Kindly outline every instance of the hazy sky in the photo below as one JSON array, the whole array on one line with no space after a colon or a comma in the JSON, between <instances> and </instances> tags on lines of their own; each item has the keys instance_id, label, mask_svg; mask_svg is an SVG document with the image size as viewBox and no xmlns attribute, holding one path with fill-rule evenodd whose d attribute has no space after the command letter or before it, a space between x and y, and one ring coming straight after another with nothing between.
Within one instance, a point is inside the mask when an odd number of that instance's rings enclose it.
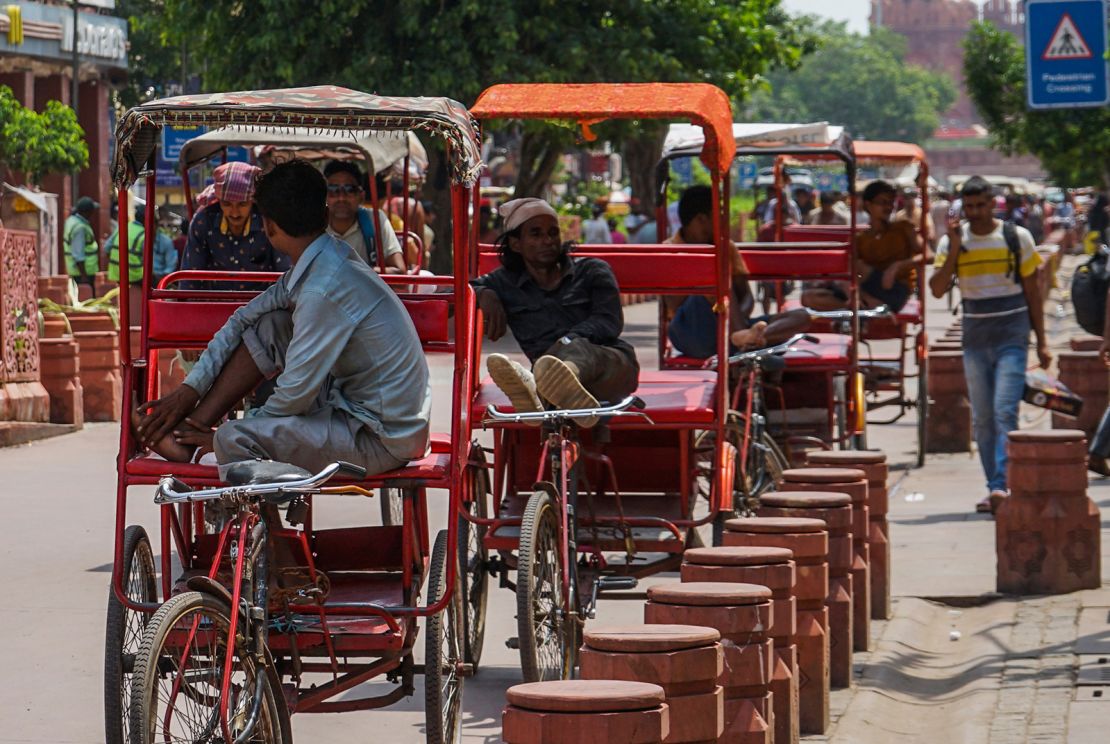
<instances>
[{"instance_id":1,"label":"hazy sky","mask_svg":"<svg viewBox=\"0 0 1110 744\"><path fill-rule=\"evenodd\" d=\"M834 2L827 0L783 0L783 6L788 10L794 13L804 13L816 15L832 19L848 21L848 26L851 31L866 32L870 10L870 0L838 0Z\"/></svg>"}]
</instances>

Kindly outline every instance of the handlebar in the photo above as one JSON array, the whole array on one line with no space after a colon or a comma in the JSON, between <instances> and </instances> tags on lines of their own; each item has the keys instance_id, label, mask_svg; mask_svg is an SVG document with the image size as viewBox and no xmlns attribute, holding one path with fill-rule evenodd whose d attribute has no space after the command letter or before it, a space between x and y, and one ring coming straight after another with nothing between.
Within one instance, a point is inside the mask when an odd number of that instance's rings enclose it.
<instances>
[{"instance_id":1,"label":"handlebar","mask_svg":"<svg viewBox=\"0 0 1110 744\"><path fill-rule=\"evenodd\" d=\"M848 321L857 315L862 320L876 319L882 317L889 317L894 314L886 305L882 305L875 308L867 309L863 309L856 311L848 309L825 311L814 310L807 308L806 309L811 319L820 319L836 321Z\"/></svg>"},{"instance_id":2,"label":"handlebar","mask_svg":"<svg viewBox=\"0 0 1110 744\"><path fill-rule=\"evenodd\" d=\"M820 341L814 336L799 333L792 336L785 341L777 345L735 354L728 358L728 364L744 365L757 364L767 358L784 354L801 341L805 341L816 344Z\"/></svg>"},{"instance_id":3,"label":"handlebar","mask_svg":"<svg viewBox=\"0 0 1110 744\"><path fill-rule=\"evenodd\" d=\"M649 422L653 423L650 417L641 411L631 411L627 409L634 408L643 409L646 403L635 395L627 397L615 404L585 409L559 409L520 413L505 413L498 411L495 404L488 404L485 422L494 421L520 423L533 421L542 422L560 419L576 419L590 417L627 417L632 416L641 417Z\"/></svg>"},{"instance_id":4,"label":"handlebar","mask_svg":"<svg viewBox=\"0 0 1110 744\"><path fill-rule=\"evenodd\" d=\"M343 462L335 462L326 466L316 474L302 479L283 482L240 485L192 490L177 490L188 487L170 475L161 479L154 499L155 504L176 504L219 500L229 496L240 498L261 497L278 494L317 493L321 486L337 474L342 473L360 478L365 477L366 470L362 467Z\"/></svg>"}]
</instances>

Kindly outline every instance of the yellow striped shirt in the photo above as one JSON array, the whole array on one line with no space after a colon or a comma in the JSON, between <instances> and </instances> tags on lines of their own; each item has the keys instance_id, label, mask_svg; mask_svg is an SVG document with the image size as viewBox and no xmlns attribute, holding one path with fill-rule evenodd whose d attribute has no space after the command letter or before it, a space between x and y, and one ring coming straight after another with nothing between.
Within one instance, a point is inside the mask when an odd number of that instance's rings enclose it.
<instances>
[{"instance_id":1,"label":"yellow striped shirt","mask_svg":"<svg viewBox=\"0 0 1110 744\"><path fill-rule=\"evenodd\" d=\"M973 300L1006 297L1022 293L1022 285L1015 281L1011 271L1012 263L1011 252L1004 238L1001 221L995 219L995 228L990 234L980 235L971 233L968 223L963 222L961 239L963 248L957 262L957 274L962 298ZM1027 229L1017 226L1016 231L1021 251L1020 275L1027 278L1034 273L1042 262L1035 249L1035 240ZM944 265L949 251L949 239L945 234L938 243L934 265L938 268Z\"/></svg>"}]
</instances>

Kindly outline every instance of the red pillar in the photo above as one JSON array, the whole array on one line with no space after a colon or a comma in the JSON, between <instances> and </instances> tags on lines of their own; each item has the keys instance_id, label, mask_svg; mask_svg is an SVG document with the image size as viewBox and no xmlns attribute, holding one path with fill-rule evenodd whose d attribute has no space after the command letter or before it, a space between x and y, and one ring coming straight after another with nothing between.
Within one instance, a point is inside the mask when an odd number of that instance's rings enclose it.
<instances>
[{"instance_id":1,"label":"red pillar","mask_svg":"<svg viewBox=\"0 0 1110 744\"><path fill-rule=\"evenodd\" d=\"M92 220L93 229L99 243L103 245L109 226L109 211L111 196L108 177L109 169L109 117L108 108L109 104L108 87L104 82L96 79L79 84L79 123L84 131L89 153L88 167L79 174L80 195L90 197L100 204L100 208Z\"/></svg>"},{"instance_id":2,"label":"red pillar","mask_svg":"<svg viewBox=\"0 0 1110 744\"><path fill-rule=\"evenodd\" d=\"M11 88L16 99L25 107L34 108L35 104L35 87L34 74L29 71L18 71L14 72L0 73L0 85L5 85Z\"/></svg>"},{"instance_id":3,"label":"red pillar","mask_svg":"<svg viewBox=\"0 0 1110 744\"><path fill-rule=\"evenodd\" d=\"M71 195L71 176L54 174L45 177L41 185L44 191L58 194L58 218L59 222L57 251L59 266L65 266L62 243L63 232L62 227L73 206ZM36 78L34 87L35 111L44 111L47 101L56 100L70 106L70 80L68 76L57 74Z\"/></svg>"}]
</instances>

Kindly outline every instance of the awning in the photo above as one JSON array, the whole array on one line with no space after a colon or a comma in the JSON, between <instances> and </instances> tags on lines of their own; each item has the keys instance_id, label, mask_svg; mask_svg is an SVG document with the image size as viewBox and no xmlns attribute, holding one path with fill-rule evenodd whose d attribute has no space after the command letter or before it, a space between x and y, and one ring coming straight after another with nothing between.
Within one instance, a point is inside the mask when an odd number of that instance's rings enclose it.
<instances>
[{"instance_id":1,"label":"awning","mask_svg":"<svg viewBox=\"0 0 1110 744\"><path fill-rule=\"evenodd\" d=\"M826 122L803 124L777 123L732 123L731 128L737 156L797 154L804 155L829 154L846 161L852 160L852 140L843 127L830 125ZM696 128L681 124L672 124L664 143L663 160L699 155L704 145L704 139Z\"/></svg>"},{"instance_id":2,"label":"awning","mask_svg":"<svg viewBox=\"0 0 1110 744\"><path fill-rule=\"evenodd\" d=\"M2 182L3 189L8 192L17 195L25 200L41 212L47 211L48 204L44 194L40 192L36 192L22 187L12 185L6 182Z\"/></svg>"}]
</instances>

